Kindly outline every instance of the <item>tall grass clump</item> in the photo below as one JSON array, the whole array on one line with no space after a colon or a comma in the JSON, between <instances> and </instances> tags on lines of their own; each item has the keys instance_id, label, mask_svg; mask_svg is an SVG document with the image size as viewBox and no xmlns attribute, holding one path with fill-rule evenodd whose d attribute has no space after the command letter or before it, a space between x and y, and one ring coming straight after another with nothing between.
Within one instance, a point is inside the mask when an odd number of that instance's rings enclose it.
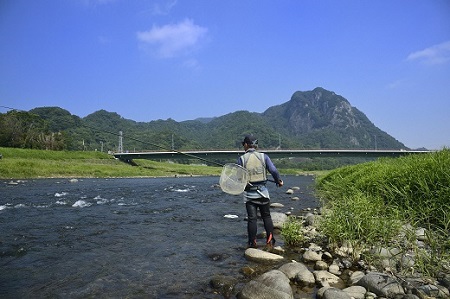
<instances>
[{"instance_id":1,"label":"tall grass clump","mask_svg":"<svg viewBox=\"0 0 450 299\"><path fill-rule=\"evenodd\" d=\"M355 189L353 195L345 195L341 198L328 203L325 209L323 209L323 219L320 223L320 227L330 239L331 244L340 244L347 243L351 244L354 249L366 245L372 246L376 244L387 244L397 234L402 222L401 219L395 209L385 207L381 198L368 197L362 192Z\"/></svg>"},{"instance_id":2,"label":"tall grass clump","mask_svg":"<svg viewBox=\"0 0 450 299\"><path fill-rule=\"evenodd\" d=\"M317 188L323 202L324 210L324 219L321 223L321 229L332 241L339 242L347 241L372 246L389 243L399 233L400 223L407 223L413 226L426 228L429 232L429 245L433 247L427 254L429 259L430 252L435 255L433 259L449 261L450 257L450 150L444 149L437 152L404 156L399 158L386 158L371 162L336 169L318 180ZM436 264L432 262L429 266Z\"/></svg>"}]
</instances>

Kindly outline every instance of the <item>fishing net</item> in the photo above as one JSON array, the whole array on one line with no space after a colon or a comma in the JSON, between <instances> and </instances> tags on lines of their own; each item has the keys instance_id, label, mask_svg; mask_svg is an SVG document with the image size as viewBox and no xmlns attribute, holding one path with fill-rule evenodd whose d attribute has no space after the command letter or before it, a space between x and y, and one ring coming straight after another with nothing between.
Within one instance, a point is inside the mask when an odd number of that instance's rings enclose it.
<instances>
[{"instance_id":1,"label":"fishing net","mask_svg":"<svg viewBox=\"0 0 450 299\"><path fill-rule=\"evenodd\" d=\"M237 195L243 192L248 182L248 174L246 169L241 166L237 164L233 164L229 163L224 165L222 171L220 179L219 184L222 190L228 194Z\"/></svg>"}]
</instances>

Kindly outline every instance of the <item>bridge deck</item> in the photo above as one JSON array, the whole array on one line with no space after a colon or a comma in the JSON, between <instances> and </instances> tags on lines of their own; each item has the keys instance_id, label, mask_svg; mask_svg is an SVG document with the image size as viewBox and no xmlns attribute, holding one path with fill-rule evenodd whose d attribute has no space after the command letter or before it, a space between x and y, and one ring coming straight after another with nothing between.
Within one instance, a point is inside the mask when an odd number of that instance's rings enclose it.
<instances>
[{"instance_id":1,"label":"bridge deck","mask_svg":"<svg viewBox=\"0 0 450 299\"><path fill-rule=\"evenodd\" d=\"M260 151L269 155L271 159L295 157L367 157L371 158L386 157L397 157L412 154L428 153L431 151L383 150L343 150L321 149L319 150L260 150ZM124 153L114 153L113 155L117 158L126 161L130 161L134 159L168 160L187 159L192 159L197 158L201 160L219 160L233 162L241 155L245 152L241 150L216 150L214 151L186 151L182 152L176 151L154 151L146 152Z\"/></svg>"}]
</instances>

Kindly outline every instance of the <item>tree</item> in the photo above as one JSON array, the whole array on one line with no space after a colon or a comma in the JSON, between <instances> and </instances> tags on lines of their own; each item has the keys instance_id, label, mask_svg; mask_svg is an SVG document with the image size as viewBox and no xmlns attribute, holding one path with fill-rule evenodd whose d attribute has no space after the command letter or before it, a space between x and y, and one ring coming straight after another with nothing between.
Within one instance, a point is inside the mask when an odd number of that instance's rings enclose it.
<instances>
[{"instance_id":1,"label":"tree","mask_svg":"<svg viewBox=\"0 0 450 299\"><path fill-rule=\"evenodd\" d=\"M0 114L0 146L9 147L40 149L65 149L64 135L61 133L53 133L48 130L48 123L38 115L32 113L21 111L12 110L4 114Z\"/></svg>"}]
</instances>

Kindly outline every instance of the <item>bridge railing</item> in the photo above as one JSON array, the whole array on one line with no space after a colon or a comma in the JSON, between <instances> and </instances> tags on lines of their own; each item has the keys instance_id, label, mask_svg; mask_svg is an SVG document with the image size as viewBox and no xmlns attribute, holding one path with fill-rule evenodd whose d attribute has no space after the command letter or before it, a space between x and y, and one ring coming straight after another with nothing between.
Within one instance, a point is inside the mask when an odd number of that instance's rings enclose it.
<instances>
[{"instance_id":1,"label":"bridge railing","mask_svg":"<svg viewBox=\"0 0 450 299\"><path fill-rule=\"evenodd\" d=\"M429 153L432 151L410 150L379 150L351 149L347 150L321 149L316 150L260 150L260 151L269 155L273 159L295 157L365 157L369 158L390 157L396 157L413 154L420 154ZM244 153L242 150L214 150L212 151L185 151L181 152L177 151L154 151L144 152L122 153L112 153L117 158L126 161L131 161L134 159L171 160L184 159L191 159L197 157L205 160L210 159L231 161L234 162L238 157Z\"/></svg>"}]
</instances>

